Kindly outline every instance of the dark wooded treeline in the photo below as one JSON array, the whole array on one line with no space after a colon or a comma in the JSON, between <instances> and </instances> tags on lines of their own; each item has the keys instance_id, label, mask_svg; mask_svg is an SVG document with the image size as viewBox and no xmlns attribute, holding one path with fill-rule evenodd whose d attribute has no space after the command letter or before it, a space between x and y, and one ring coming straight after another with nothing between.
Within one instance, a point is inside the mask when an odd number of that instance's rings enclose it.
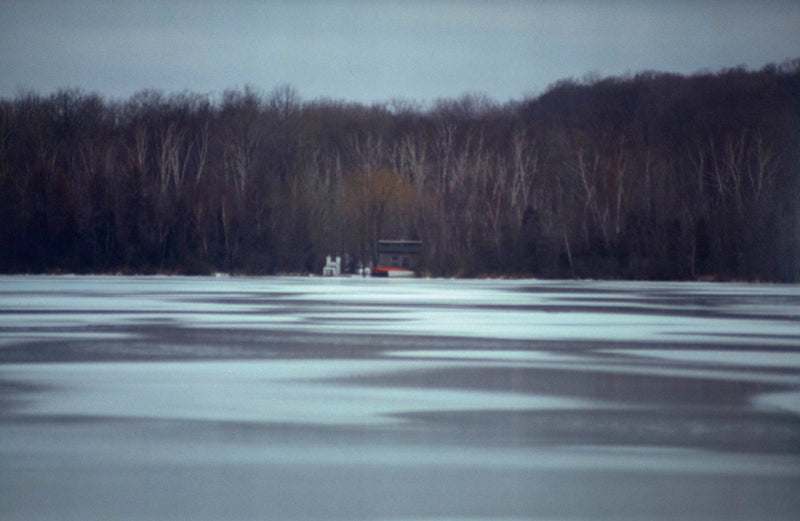
<instances>
[{"instance_id":1,"label":"dark wooded treeline","mask_svg":"<svg viewBox=\"0 0 800 521\"><path fill-rule=\"evenodd\" d=\"M546 277L702 278L798 281L800 277L800 60L755 71L740 69L690 76L646 72L632 77L558 82L541 96L501 105L474 94L425 106L399 101L371 106L327 100L301 101L292 87L279 87L266 96L249 88L226 92L218 98L188 93L168 95L146 90L125 101L107 101L97 95L67 89L46 97L27 92L0 104L0 271L149 272L203 273L221 271L246 273L319 272L327 254L347 254L352 262L371 262L378 238L423 240L423 268L434 275L530 275Z\"/></svg>"}]
</instances>

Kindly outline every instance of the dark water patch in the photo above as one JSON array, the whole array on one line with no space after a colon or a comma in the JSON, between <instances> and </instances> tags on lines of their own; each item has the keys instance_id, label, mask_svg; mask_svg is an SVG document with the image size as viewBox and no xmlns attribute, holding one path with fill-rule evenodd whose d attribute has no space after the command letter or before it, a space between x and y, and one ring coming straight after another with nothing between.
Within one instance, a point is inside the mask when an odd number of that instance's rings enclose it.
<instances>
[{"instance_id":1,"label":"dark water patch","mask_svg":"<svg viewBox=\"0 0 800 521\"><path fill-rule=\"evenodd\" d=\"M35 399L35 394L54 390L54 388L45 384L33 383L11 379L6 379L0 378L0 423L8 415L23 408Z\"/></svg>"},{"instance_id":2,"label":"dark water patch","mask_svg":"<svg viewBox=\"0 0 800 521\"><path fill-rule=\"evenodd\" d=\"M28 414L9 410L0 415L0 435L12 432L24 438L38 437L40 442L56 444L68 442L83 444L93 440L136 441L148 444L175 443L182 445L219 444L220 450L229 445L244 449L262 450L271 447L280 452L280 446L307 447L312 450L327 446L365 446L376 447L406 445L450 445L458 441L449 429L443 429L433 422L428 423L428 428L421 428L419 420L370 425L322 424L299 422L282 422L190 419L72 414Z\"/></svg>"},{"instance_id":3,"label":"dark water patch","mask_svg":"<svg viewBox=\"0 0 800 521\"><path fill-rule=\"evenodd\" d=\"M775 342L785 340L796 341L798 346L800 346L800 335L794 335L763 333L731 333L704 331L688 332L676 331L668 334L678 336L705 336L724 339L725 338L746 339L752 341L756 351L761 344L762 349L764 343L770 344L773 343L778 344L781 342ZM792 352L798 352L797 348L789 351ZM769 350L773 351L776 349L770 348Z\"/></svg>"},{"instance_id":4,"label":"dark water patch","mask_svg":"<svg viewBox=\"0 0 800 521\"><path fill-rule=\"evenodd\" d=\"M394 416L448 428L460 439L484 442L488 440L507 446L568 445L602 445L618 447L691 448L743 453L800 455L800 417L788 414L735 410L694 410L662 408L658 410L623 409L537 410L518 410L510 411L488 410L413 412L398 414Z\"/></svg>"},{"instance_id":5,"label":"dark water patch","mask_svg":"<svg viewBox=\"0 0 800 521\"><path fill-rule=\"evenodd\" d=\"M490 367L476 364L468 367L448 367L394 372L385 374L356 376L339 380L361 385L440 389L451 389L519 393L591 399L630 404L657 406L679 406L687 408L721 407L726 408L744 407L755 395L786 390L792 387L777 384L729 379L692 377L624 372L616 372L612 369L602 370L525 367Z\"/></svg>"}]
</instances>

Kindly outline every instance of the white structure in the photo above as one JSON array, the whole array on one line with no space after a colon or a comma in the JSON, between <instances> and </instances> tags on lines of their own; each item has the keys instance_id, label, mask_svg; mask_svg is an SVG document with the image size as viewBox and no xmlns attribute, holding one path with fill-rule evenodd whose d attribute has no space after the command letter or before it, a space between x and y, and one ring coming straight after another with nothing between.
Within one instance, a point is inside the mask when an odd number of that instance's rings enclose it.
<instances>
[{"instance_id":1,"label":"white structure","mask_svg":"<svg viewBox=\"0 0 800 521\"><path fill-rule=\"evenodd\" d=\"M332 261L331 256L326 256L326 264L323 269L323 276L341 276L341 257L337 256L335 261Z\"/></svg>"}]
</instances>

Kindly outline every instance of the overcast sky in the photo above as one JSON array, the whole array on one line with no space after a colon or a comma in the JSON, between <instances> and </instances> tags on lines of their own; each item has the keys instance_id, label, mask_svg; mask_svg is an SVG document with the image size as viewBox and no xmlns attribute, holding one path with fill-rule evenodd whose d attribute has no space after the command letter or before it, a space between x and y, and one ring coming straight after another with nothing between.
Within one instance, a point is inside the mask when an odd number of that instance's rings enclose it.
<instances>
[{"instance_id":1,"label":"overcast sky","mask_svg":"<svg viewBox=\"0 0 800 521\"><path fill-rule=\"evenodd\" d=\"M800 0L638 1L394 1L222 1L0 0L0 97L14 97L24 88L47 94L61 87L76 87L112 98L125 98L144 88L212 94L249 85L267 93L279 84L292 84L303 99L330 98L371 103L399 98L420 101L457 97L466 92L482 92L500 102L539 94L557 80L591 73L604 76L651 70L691 73L741 65L757 69L768 63L800 57Z\"/></svg>"}]
</instances>

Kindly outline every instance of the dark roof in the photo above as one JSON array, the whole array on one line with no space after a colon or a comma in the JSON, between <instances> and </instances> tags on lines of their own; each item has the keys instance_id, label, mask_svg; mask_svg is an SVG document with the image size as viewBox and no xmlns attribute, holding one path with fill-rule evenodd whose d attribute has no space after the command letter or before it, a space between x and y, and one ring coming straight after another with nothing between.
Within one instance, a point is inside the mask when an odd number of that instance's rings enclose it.
<instances>
[{"instance_id":1,"label":"dark roof","mask_svg":"<svg viewBox=\"0 0 800 521\"><path fill-rule=\"evenodd\" d=\"M421 251L422 243L421 241L399 240L380 240L378 244L378 253L389 254L419 254Z\"/></svg>"}]
</instances>

